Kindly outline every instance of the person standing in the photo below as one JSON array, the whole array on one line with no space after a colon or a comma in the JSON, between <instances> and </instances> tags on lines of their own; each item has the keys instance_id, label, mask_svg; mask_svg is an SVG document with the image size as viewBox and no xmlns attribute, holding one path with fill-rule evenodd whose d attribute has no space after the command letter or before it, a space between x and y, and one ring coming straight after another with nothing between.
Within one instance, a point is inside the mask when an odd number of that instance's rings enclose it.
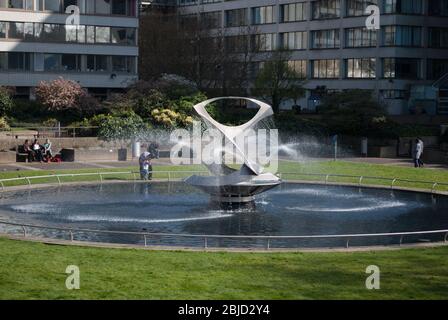
<instances>
[{"instance_id":1,"label":"person standing","mask_svg":"<svg viewBox=\"0 0 448 320\"><path fill-rule=\"evenodd\" d=\"M421 154L419 160L419 166L422 167L424 166L424 164L422 160L422 158L424 151L424 143L422 139L420 138L417 139L420 141L421 147Z\"/></svg>"},{"instance_id":2,"label":"person standing","mask_svg":"<svg viewBox=\"0 0 448 320\"><path fill-rule=\"evenodd\" d=\"M415 144L416 142L413 154L414 166L415 168L419 168L423 166L423 161L422 163L421 158L423 150L423 144L421 140L417 139L415 140Z\"/></svg>"},{"instance_id":3,"label":"person standing","mask_svg":"<svg viewBox=\"0 0 448 320\"><path fill-rule=\"evenodd\" d=\"M142 180L148 180L149 176L150 162L150 153L147 151L146 151L142 153L139 158L139 163L140 175ZM151 170L152 172L152 167Z\"/></svg>"}]
</instances>

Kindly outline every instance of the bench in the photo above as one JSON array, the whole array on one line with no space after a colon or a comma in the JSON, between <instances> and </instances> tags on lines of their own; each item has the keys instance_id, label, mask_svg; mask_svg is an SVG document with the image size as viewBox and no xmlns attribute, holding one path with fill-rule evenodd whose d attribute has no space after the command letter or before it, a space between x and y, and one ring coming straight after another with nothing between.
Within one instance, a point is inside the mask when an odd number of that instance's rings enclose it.
<instances>
[{"instance_id":1,"label":"bench","mask_svg":"<svg viewBox=\"0 0 448 320\"><path fill-rule=\"evenodd\" d=\"M25 152L23 145L19 145L17 148L16 157L16 162L28 162L28 153Z\"/></svg>"}]
</instances>

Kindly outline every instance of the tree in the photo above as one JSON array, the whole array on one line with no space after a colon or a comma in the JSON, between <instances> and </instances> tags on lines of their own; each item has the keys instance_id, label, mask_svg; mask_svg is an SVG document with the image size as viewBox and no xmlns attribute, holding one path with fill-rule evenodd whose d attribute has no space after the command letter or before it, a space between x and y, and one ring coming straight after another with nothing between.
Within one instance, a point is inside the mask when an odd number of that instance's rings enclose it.
<instances>
[{"instance_id":1,"label":"tree","mask_svg":"<svg viewBox=\"0 0 448 320\"><path fill-rule=\"evenodd\" d=\"M147 128L145 124L141 118L132 111L122 111L120 112L116 112L106 115L100 116L100 119L98 137L103 140L108 141L120 141L122 145L126 140L135 138L141 135Z\"/></svg>"},{"instance_id":2,"label":"tree","mask_svg":"<svg viewBox=\"0 0 448 320\"><path fill-rule=\"evenodd\" d=\"M5 86L0 86L0 117L4 117L11 110L13 106L13 101L11 95L11 88L3 87Z\"/></svg>"},{"instance_id":3,"label":"tree","mask_svg":"<svg viewBox=\"0 0 448 320\"><path fill-rule=\"evenodd\" d=\"M74 81L64 79L61 77L57 79L49 82L41 81L35 90L37 100L41 103L50 111L62 111L70 109L81 109L81 103L88 95L86 90L82 88L80 84Z\"/></svg>"},{"instance_id":4,"label":"tree","mask_svg":"<svg viewBox=\"0 0 448 320\"><path fill-rule=\"evenodd\" d=\"M254 93L262 97L266 100L270 102L273 108L274 112L278 112L281 103L286 100L292 100L296 101L304 95L305 91L302 86L304 81L299 80L302 76L288 64L290 53L282 50L279 50L272 53L270 59L263 63L263 65L258 75L255 80L254 87Z\"/></svg>"},{"instance_id":5,"label":"tree","mask_svg":"<svg viewBox=\"0 0 448 320\"><path fill-rule=\"evenodd\" d=\"M373 99L372 91L356 89L354 90L347 90L326 95L323 99L319 109L323 116L323 122L327 124L333 133L344 134L368 136L377 134L390 121L387 119L385 107Z\"/></svg>"}]
</instances>

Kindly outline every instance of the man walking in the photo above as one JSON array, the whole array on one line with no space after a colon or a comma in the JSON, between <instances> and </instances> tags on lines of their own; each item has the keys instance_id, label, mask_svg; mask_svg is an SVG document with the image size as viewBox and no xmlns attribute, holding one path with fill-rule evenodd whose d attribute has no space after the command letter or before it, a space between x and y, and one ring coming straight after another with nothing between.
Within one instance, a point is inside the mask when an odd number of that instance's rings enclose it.
<instances>
[{"instance_id":1,"label":"man walking","mask_svg":"<svg viewBox=\"0 0 448 320\"><path fill-rule=\"evenodd\" d=\"M423 151L423 143L420 139L416 139L415 142L416 143L415 146L413 154L414 166L416 168L418 168L423 167L423 163L421 159L421 158Z\"/></svg>"}]
</instances>

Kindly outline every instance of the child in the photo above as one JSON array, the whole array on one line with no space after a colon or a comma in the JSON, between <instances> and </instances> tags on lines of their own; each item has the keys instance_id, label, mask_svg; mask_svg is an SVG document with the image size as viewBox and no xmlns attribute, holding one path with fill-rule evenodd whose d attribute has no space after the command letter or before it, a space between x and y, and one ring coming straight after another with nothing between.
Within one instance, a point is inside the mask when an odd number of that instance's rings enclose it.
<instances>
[{"instance_id":1,"label":"child","mask_svg":"<svg viewBox=\"0 0 448 320\"><path fill-rule=\"evenodd\" d=\"M151 180L152 176L152 172L150 175L150 170L152 171L151 161L149 157L148 157L144 159L141 165L141 179L147 181L147 180Z\"/></svg>"}]
</instances>

